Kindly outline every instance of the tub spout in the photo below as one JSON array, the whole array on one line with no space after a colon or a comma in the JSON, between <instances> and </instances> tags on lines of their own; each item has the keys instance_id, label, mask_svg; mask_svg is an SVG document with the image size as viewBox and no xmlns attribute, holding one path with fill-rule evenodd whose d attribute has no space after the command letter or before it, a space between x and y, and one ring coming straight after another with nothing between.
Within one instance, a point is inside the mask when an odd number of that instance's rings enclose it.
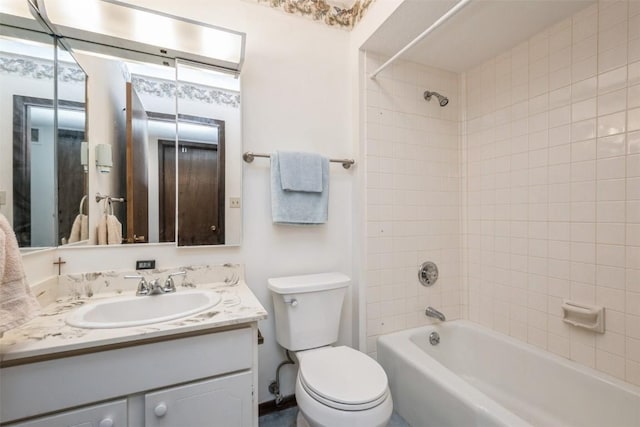
<instances>
[{"instance_id":1,"label":"tub spout","mask_svg":"<svg viewBox=\"0 0 640 427\"><path fill-rule=\"evenodd\" d=\"M435 318L441 321L445 321L446 319L445 315L431 306L428 306L425 311L425 315L429 317Z\"/></svg>"}]
</instances>

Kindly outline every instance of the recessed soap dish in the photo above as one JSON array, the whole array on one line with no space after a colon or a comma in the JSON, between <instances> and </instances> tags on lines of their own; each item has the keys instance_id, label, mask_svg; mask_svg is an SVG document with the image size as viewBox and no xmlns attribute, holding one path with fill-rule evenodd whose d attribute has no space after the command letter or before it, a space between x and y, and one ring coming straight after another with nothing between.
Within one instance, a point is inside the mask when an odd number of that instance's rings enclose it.
<instances>
[{"instance_id":1,"label":"recessed soap dish","mask_svg":"<svg viewBox=\"0 0 640 427\"><path fill-rule=\"evenodd\" d=\"M565 300L562 305L563 315L563 321L577 327L583 328L600 333L605 333L604 320L604 308L601 306L594 306Z\"/></svg>"}]
</instances>

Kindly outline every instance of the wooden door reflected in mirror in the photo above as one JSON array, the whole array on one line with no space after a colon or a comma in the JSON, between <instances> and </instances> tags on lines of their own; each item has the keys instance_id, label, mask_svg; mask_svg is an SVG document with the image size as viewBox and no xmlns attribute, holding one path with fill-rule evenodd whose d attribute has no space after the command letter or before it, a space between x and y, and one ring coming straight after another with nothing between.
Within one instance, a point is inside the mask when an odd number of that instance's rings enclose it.
<instances>
[{"instance_id":1,"label":"wooden door reflected in mirror","mask_svg":"<svg viewBox=\"0 0 640 427\"><path fill-rule=\"evenodd\" d=\"M159 166L160 198L160 241L173 235L176 222L176 200L173 194L177 178L178 209L178 246L213 245L225 244L225 220L223 207L225 198L225 122L220 120L181 115L178 124L179 141L177 152L175 141L159 140ZM178 157L178 171L176 175L176 152Z\"/></svg>"}]
</instances>

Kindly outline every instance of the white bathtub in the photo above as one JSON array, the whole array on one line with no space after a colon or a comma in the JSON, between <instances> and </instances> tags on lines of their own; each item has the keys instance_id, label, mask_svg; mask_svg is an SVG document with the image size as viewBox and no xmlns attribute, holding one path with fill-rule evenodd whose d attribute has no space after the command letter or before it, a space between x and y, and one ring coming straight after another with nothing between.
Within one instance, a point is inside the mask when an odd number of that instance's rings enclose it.
<instances>
[{"instance_id":1,"label":"white bathtub","mask_svg":"<svg viewBox=\"0 0 640 427\"><path fill-rule=\"evenodd\" d=\"M418 328L382 336L378 339L378 360L388 374L395 410L413 427L517 426L640 427L640 389L601 373L467 321L452 321L436 325ZM434 345L429 344L429 334L435 331L440 335L440 344Z\"/></svg>"}]
</instances>

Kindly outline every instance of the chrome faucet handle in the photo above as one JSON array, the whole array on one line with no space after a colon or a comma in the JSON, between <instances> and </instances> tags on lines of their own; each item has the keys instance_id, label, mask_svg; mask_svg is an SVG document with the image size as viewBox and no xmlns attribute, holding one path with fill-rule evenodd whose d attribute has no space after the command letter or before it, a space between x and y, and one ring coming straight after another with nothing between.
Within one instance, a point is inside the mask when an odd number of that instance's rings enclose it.
<instances>
[{"instance_id":1,"label":"chrome faucet handle","mask_svg":"<svg viewBox=\"0 0 640 427\"><path fill-rule=\"evenodd\" d=\"M175 284L173 278L175 276L186 275L186 271L180 271L169 274L165 282L163 289L164 292L175 292L176 290Z\"/></svg>"},{"instance_id":2,"label":"chrome faucet handle","mask_svg":"<svg viewBox=\"0 0 640 427\"><path fill-rule=\"evenodd\" d=\"M150 288L148 283L147 282L145 277L140 275L127 275L123 277L126 279L140 279L136 293L136 296L140 296L147 295L150 293Z\"/></svg>"}]
</instances>

